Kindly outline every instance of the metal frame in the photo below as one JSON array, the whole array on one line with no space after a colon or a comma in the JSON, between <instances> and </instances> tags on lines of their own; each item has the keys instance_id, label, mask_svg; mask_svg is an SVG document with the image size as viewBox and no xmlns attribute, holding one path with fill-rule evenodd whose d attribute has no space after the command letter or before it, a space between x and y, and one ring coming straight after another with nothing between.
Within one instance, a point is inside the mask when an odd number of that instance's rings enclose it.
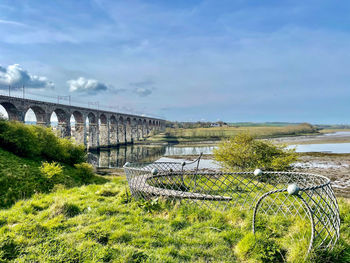
<instances>
[{"instance_id":1,"label":"metal frame","mask_svg":"<svg viewBox=\"0 0 350 263\"><path fill-rule=\"evenodd\" d=\"M321 249L332 249L339 238L340 221L338 204L329 179L320 175L306 173L286 172L237 172L207 171L199 169L199 163L201 156L193 162L165 162L143 163L125 163L124 168L131 192L134 197L148 199L161 196L168 199L181 200L201 206L218 209L225 209L229 207L239 207L243 209L249 209L253 211L252 228L254 234L256 230L256 221L259 214L272 215L280 214L287 217L301 218L303 220L309 220L311 232L308 253L314 248Z\"/></svg>"}]
</instances>

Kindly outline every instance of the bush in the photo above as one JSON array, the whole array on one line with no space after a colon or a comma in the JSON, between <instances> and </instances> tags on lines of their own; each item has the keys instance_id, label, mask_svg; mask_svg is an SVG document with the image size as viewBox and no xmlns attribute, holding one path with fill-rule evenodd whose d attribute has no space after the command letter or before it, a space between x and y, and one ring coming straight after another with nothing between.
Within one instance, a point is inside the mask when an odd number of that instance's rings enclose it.
<instances>
[{"instance_id":1,"label":"bush","mask_svg":"<svg viewBox=\"0 0 350 263\"><path fill-rule=\"evenodd\" d=\"M77 170L77 174L82 180L86 182L87 181L94 177L94 169L92 165L87 163L79 163L81 164L76 164L74 165Z\"/></svg>"},{"instance_id":2,"label":"bush","mask_svg":"<svg viewBox=\"0 0 350 263\"><path fill-rule=\"evenodd\" d=\"M17 155L28 157L38 157L43 158L49 161L56 161L65 163L71 165L78 163L84 162L86 158L85 147L82 145L76 145L71 141L67 139L62 139L57 137L50 128L40 126L26 125L22 123L10 121L0 120L0 146Z\"/></svg>"},{"instance_id":3,"label":"bush","mask_svg":"<svg viewBox=\"0 0 350 263\"><path fill-rule=\"evenodd\" d=\"M52 178L56 176L62 175L63 170L61 165L56 162L49 163L47 162L43 162L42 166L39 168L42 175L43 175L47 178Z\"/></svg>"},{"instance_id":4,"label":"bush","mask_svg":"<svg viewBox=\"0 0 350 263\"><path fill-rule=\"evenodd\" d=\"M252 136L248 134L240 134L220 144L218 149L214 149L214 158L218 161L227 169L232 170L251 170L257 168L268 170L284 170L289 169L291 164L297 160L297 155L294 149L285 149L285 146L275 145L267 141L257 140Z\"/></svg>"}]
</instances>

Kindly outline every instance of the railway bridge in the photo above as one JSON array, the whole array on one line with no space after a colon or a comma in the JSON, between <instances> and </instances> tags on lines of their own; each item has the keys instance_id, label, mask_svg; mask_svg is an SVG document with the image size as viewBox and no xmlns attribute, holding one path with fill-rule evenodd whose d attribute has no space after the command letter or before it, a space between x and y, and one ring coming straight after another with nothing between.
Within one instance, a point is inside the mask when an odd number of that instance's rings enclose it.
<instances>
[{"instance_id":1,"label":"railway bridge","mask_svg":"<svg viewBox=\"0 0 350 263\"><path fill-rule=\"evenodd\" d=\"M62 104L22 98L0 95L0 103L7 112L9 119L25 123L25 115L30 108L36 116L36 125L51 126L51 117L54 111L57 117L59 133L61 137L73 137L78 144L83 144L90 149L96 149L106 147L111 147L123 144L133 143L141 140L147 136L153 131L160 131L165 129L165 120L148 117L101 110ZM71 124L72 115L75 121Z\"/></svg>"}]
</instances>

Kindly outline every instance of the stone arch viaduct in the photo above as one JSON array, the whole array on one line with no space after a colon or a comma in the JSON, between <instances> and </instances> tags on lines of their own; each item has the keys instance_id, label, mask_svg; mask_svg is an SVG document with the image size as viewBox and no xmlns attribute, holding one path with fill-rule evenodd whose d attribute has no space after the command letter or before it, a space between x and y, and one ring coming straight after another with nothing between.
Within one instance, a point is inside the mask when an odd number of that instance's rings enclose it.
<instances>
[{"instance_id":1,"label":"stone arch viaduct","mask_svg":"<svg viewBox=\"0 0 350 263\"><path fill-rule=\"evenodd\" d=\"M160 131L165 129L165 120L154 118L114 112L87 108L67 105L20 98L0 95L0 104L4 107L8 114L9 120L13 120L21 122L25 122L25 115L30 108L36 115L37 125L50 126L50 117L54 111L58 120L58 128L62 137L73 137L78 143L83 144L90 149L96 149L106 147L111 147L123 144L127 144L142 140L153 131ZM70 119L73 115L75 120L74 127L71 127Z\"/></svg>"}]
</instances>

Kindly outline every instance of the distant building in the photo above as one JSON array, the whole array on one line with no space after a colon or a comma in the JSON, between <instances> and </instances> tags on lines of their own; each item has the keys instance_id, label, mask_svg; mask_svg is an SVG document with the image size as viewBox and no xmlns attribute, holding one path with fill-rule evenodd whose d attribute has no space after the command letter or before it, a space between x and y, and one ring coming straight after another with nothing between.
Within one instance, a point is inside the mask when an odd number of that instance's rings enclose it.
<instances>
[{"instance_id":1,"label":"distant building","mask_svg":"<svg viewBox=\"0 0 350 263\"><path fill-rule=\"evenodd\" d=\"M219 121L221 122L212 123L211 122L210 127L224 127L228 126L227 123L223 122Z\"/></svg>"}]
</instances>

